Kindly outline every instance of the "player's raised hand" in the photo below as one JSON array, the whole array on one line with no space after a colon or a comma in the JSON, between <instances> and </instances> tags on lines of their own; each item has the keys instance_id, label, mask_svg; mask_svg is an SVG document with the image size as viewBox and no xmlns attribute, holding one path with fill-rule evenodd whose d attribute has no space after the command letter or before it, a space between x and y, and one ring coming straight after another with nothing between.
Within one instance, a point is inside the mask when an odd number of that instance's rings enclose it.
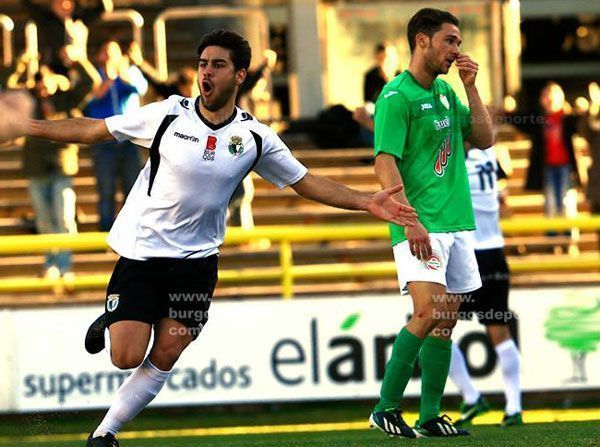
<instances>
[{"instance_id":1,"label":"player's raised hand","mask_svg":"<svg viewBox=\"0 0 600 447\"><path fill-rule=\"evenodd\" d=\"M367 209L371 214L380 219L394 223L398 225L410 227L415 225L417 221L417 213L411 206L403 204L394 198L394 195L403 189L403 185L398 185L383 190L373 195Z\"/></svg>"},{"instance_id":2,"label":"player's raised hand","mask_svg":"<svg viewBox=\"0 0 600 447\"><path fill-rule=\"evenodd\" d=\"M87 57L87 45L89 34L89 30L85 24L80 20L70 21L65 23L66 30L71 40L71 44L68 46L67 51L70 52L69 58L75 62Z\"/></svg>"},{"instance_id":3,"label":"player's raised hand","mask_svg":"<svg viewBox=\"0 0 600 447\"><path fill-rule=\"evenodd\" d=\"M455 65L459 71L459 75L465 87L469 87L474 85L475 81L478 71L478 64L474 61L466 54L459 54L455 60Z\"/></svg>"},{"instance_id":4,"label":"player's raised hand","mask_svg":"<svg viewBox=\"0 0 600 447\"><path fill-rule=\"evenodd\" d=\"M141 66L144 62L142 51L140 45L136 42L132 41L129 46L127 55L128 54L130 61L134 64L138 66Z\"/></svg>"}]
</instances>

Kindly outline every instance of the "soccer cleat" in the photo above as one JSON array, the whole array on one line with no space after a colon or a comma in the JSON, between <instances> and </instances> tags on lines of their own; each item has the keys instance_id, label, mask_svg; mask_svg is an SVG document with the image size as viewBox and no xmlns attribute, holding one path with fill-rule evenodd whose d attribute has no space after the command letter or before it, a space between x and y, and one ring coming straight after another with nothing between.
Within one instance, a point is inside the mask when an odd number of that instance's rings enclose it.
<instances>
[{"instance_id":1,"label":"soccer cleat","mask_svg":"<svg viewBox=\"0 0 600 447\"><path fill-rule=\"evenodd\" d=\"M105 346L104 332L106 327L105 324L105 317L103 313L90 325L87 331L85 338L85 348L88 353L92 354L96 354L103 350Z\"/></svg>"},{"instance_id":2,"label":"soccer cleat","mask_svg":"<svg viewBox=\"0 0 600 447\"><path fill-rule=\"evenodd\" d=\"M392 410L372 412L369 418L370 429L377 428L386 434L392 437L398 437L415 438L416 436L413 430L404 420L401 415L402 411L398 409L394 409Z\"/></svg>"},{"instance_id":3,"label":"soccer cleat","mask_svg":"<svg viewBox=\"0 0 600 447\"><path fill-rule=\"evenodd\" d=\"M468 431L463 429L457 428L452 423L450 418L445 414L440 417L437 417L423 423L416 422L414 429L417 438L436 437L446 437L467 436L471 434Z\"/></svg>"},{"instance_id":4,"label":"soccer cleat","mask_svg":"<svg viewBox=\"0 0 600 447\"><path fill-rule=\"evenodd\" d=\"M89 435L86 445L86 447L119 447L119 442L115 439L114 434L108 433L102 436L93 437L93 433Z\"/></svg>"},{"instance_id":5,"label":"soccer cleat","mask_svg":"<svg viewBox=\"0 0 600 447\"><path fill-rule=\"evenodd\" d=\"M461 403L460 408L461 415L459 419L455 422L455 427L461 427L467 425L476 417L485 413L489 411L490 407L489 403L481 395L478 400L473 404L466 404L465 402Z\"/></svg>"},{"instance_id":6,"label":"soccer cleat","mask_svg":"<svg viewBox=\"0 0 600 447\"><path fill-rule=\"evenodd\" d=\"M518 426L524 425L522 418L522 414L523 413L519 412L509 416L505 414L501 423L500 424L501 427Z\"/></svg>"}]
</instances>

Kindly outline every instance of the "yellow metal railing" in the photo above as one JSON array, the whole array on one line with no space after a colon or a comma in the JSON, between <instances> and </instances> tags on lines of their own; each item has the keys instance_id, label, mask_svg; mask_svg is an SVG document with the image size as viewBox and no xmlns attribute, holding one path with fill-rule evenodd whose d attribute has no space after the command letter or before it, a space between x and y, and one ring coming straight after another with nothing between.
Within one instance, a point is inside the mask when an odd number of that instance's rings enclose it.
<instances>
[{"instance_id":1,"label":"yellow metal railing","mask_svg":"<svg viewBox=\"0 0 600 447\"><path fill-rule=\"evenodd\" d=\"M394 262L347 263L307 265L294 266L292 243L371 239L387 239L389 235L386 224L361 225L269 226L262 226L249 230L233 227L227 230L225 245L237 245L263 239L279 244L279 267L262 267L220 271L219 280L223 283L280 280L282 287L282 296L287 299L292 298L295 279L321 279L355 277L395 277L396 270ZM81 252L107 249L106 233L95 233L68 234L0 236L0 255L41 253L60 249ZM101 288L108 284L109 274L88 274L66 279L51 280L44 278L14 278L0 280L0 293ZM575 228L585 231L600 230L600 216L573 218L530 218L503 220L501 226L505 234L537 234L552 231L562 231ZM596 253L567 259L533 261L529 260L514 260L509 264L512 272L552 271L572 271L600 268L600 258Z\"/></svg>"},{"instance_id":2,"label":"yellow metal railing","mask_svg":"<svg viewBox=\"0 0 600 447\"><path fill-rule=\"evenodd\" d=\"M143 49L143 34L144 18L139 12L133 9L117 9L109 12L105 11L101 17L102 21L107 22L127 22L131 24L132 34L132 39Z\"/></svg>"},{"instance_id":3,"label":"yellow metal railing","mask_svg":"<svg viewBox=\"0 0 600 447\"><path fill-rule=\"evenodd\" d=\"M211 5L204 5L202 6L174 7L165 9L156 18L153 26L154 30L155 64L161 79L166 80L168 76L168 67L166 25L168 21L210 19L229 17L235 17L239 18L250 19L252 24L258 26L258 36L260 39L260 52L268 47L269 31L269 25L267 13L262 8L250 7L235 7Z\"/></svg>"}]
</instances>

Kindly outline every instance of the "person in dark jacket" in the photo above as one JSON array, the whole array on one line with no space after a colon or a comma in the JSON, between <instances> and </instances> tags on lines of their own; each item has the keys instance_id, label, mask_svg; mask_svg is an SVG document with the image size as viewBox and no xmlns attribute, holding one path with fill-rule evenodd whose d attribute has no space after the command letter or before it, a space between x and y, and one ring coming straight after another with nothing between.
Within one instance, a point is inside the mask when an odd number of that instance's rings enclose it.
<instances>
[{"instance_id":1,"label":"person in dark jacket","mask_svg":"<svg viewBox=\"0 0 600 447\"><path fill-rule=\"evenodd\" d=\"M399 73L398 68L398 57L396 48L388 43L382 42L375 45L374 52L375 64L364 74L363 85L363 90L364 110L368 115L372 116L374 112L374 105L381 91L387 82L391 80L393 76ZM361 142L366 146L373 147L373 132L361 125L360 132ZM359 113L363 113L362 109Z\"/></svg>"},{"instance_id":2,"label":"person in dark jacket","mask_svg":"<svg viewBox=\"0 0 600 447\"><path fill-rule=\"evenodd\" d=\"M63 233L77 233L75 206L76 197L73 188L71 176L77 172L77 146L53 142L34 137L26 137L22 153L23 170L29 182L29 189L34 211L37 231L42 234ZM46 67L35 75L35 86L29 90L34 102L33 116L38 119L53 119L73 116L91 90L95 79L90 75L80 60L74 61L66 56L66 50L63 54L62 62L68 70L68 89L60 90L55 80L56 74ZM71 276L72 264L70 251L47 252L45 262L46 276L52 278Z\"/></svg>"},{"instance_id":3,"label":"person in dark jacket","mask_svg":"<svg viewBox=\"0 0 600 447\"><path fill-rule=\"evenodd\" d=\"M565 214L564 200L567 192L573 183L579 183L575 155L572 138L576 131L576 122L573 116L568 115L564 112L565 98L562 88L557 83L549 83L542 89L540 97L541 115L544 120L537 120L531 129L532 147L530 157L530 164L526 181L526 190L544 191L545 199L545 215L550 217Z\"/></svg>"},{"instance_id":4,"label":"person in dark jacket","mask_svg":"<svg viewBox=\"0 0 600 447\"><path fill-rule=\"evenodd\" d=\"M84 8L77 5L75 0L51 0L48 8L29 0L22 0L25 7L38 28L38 44L42 59L42 63L47 65L56 73L66 75L68 68L63 65L59 52L66 45L70 44L70 37L67 27L74 21L81 21L88 26L101 16L103 12L113 10L113 0L101 0L95 7Z\"/></svg>"},{"instance_id":5,"label":"person in dark jacket","mask_svg":"<svg viewBox=\"0 0 600 447\"><path fill-rule=\"evenodd\" d=\"M185 66L179 69L174 80L165 82L160 80L156 69L143 58L142 52L140 46L135 42L131 42L128 47L128 55L130 60L141 72L148 83L158 95L165 99L173 95L179 95L187 98L195 96L193 92L196 80L196 69L189 66Z\"/></svg>"}]
</instances>

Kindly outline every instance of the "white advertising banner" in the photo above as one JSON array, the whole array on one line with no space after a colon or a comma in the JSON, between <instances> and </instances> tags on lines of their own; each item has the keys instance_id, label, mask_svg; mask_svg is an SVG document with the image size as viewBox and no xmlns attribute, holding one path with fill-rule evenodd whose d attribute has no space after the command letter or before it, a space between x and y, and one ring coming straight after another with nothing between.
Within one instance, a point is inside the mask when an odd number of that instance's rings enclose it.
<instances>
[{"instance_id":1,"label":"white advertising banner","mask_svg":"<svg viewBox=\"0 0 600 447\"><path fill-rule=\"evenodd\" d=\"M389 296L366 296L285 300L248 300L232 302L215 301L210 310L210 319L201 335L182 356L167 384L152 405L178 405L321 399L374 398L378 395L382 374L396 334L409 317L412 308L409 297ZM5 311L1 313L0 340L0 411L41 411L107 407L118 387L129 373L113 367L106 352L90 357L83 348L83 337L88 325L101 311L100 307L68 307ZM518 340L522 354L522 384L525 391L600 388L600 354L595 350L600 341L600 288L515 290L511 295L512 307L519 317ZM502 392L502 382L494 351L486 341L483 327L475 321L462 321L457 325L453 337L465 351L478 388L484 392ZM409 384L406 395L419 395L420 383L416 376ZM456 390L449 380L446 392L455 394Z\"/></svg>"}]
</instances>

